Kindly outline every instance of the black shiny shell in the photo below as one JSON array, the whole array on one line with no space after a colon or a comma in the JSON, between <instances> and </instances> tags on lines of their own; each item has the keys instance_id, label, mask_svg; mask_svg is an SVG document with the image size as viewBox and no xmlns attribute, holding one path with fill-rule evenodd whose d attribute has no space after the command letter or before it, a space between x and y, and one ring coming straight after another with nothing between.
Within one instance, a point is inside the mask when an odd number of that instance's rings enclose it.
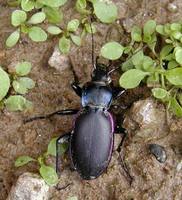
<instances>
[{"instance_id":1,"label":"black shiny shell","mask_svg":"<svg viewBox=\"0 0 182 200\"><path fill-rule=\"evenodd\" d=\"M101 110L89 110L91 111L86 111L80 114L77 118L75 122L74 131L71 137L71 144L70 149L72 161L75 168L78 172L82 178L87 180L96 178L105 170L109 163L111 156L113 145L113 121L111 116L109 112L105 112Z\"/></svg>"}]
</instances>

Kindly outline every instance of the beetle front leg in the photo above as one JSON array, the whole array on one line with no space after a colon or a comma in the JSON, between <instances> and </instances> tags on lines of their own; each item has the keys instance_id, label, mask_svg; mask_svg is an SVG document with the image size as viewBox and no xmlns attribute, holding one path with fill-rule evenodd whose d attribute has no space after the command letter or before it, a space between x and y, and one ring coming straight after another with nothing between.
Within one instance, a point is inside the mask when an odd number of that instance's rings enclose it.
<instances>
[{"instance_id":1,"label":"beetle front leg","mask_svg":"<svg viewBox=\"0 0 182 200\"><path fill-rule=\"evenodd\" d=\"M69 133L67 133L59 137L56 142L56 171L58 174L59 175L60 175L60 171L61 159L61 144L65 142L69 142L71 135L70 131Z\"/></svg>"}]
</instances>

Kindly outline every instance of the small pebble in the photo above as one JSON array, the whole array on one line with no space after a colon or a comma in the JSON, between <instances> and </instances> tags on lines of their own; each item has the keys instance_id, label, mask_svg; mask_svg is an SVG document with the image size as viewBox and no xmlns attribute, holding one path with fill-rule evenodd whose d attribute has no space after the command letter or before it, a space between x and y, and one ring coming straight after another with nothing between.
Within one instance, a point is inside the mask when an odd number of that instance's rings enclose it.
<instances>
[{"instance_id":1,"label":"small pebble","mask_svg":"<svg viewBox=\"0 0 182 200\"><path fill-rule=\"evenodd\" d=\"M176 168L177 171L179 172L182 168L182 159L178 164Z\"/></svg>"},{"instance_id":2,"label":"small pebble","mask_svg":"<svg viewBox=\"0 0 182 200\"><path fill-rule=\"evenodd\" d=\"M150 144L149 147L150 153L153 154L160 163L164 163L166 161L167 157L166 152L164 148L164 147L161 146L157 144Z\"/></svg>"},{"instance_id":3,"label":"small pebble","mask_svg":"<svg viewBox=\"0 0 182 200\"><path fill-rule=\"evenodd\" d=\"M167 7L168 11L172 12L173 13L177 12L178 8L176 4L172 3L169 3Z\"/></svg>"}]
</instances>

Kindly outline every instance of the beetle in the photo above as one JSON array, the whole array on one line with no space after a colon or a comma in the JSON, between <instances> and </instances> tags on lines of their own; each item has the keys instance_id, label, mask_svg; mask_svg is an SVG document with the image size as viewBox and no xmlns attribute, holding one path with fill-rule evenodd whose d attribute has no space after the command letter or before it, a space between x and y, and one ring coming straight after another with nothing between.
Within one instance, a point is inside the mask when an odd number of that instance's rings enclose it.
<instances>
[{"instance_id":1,"label":"beetle","mask_svg":"<svg viewBox=\"0 0 182 200\"><path fill-rule=\"evenodd\" d=\"M61 155L61 146L60 144L65 142L65 141L69 142L69 155L74 169L80 174L81 178L85 180L89 180L94 179L98 177L106 170L111 158L113 149L114 137L114 131L124 133L120 144L118 149L121 147L126 136L125 130L121 127L115 124L113 117L110 111L109 111L112 106L112 101L120 97L125 91L120 88L113 86L110 75L115 69L108 71L108 67L106 65L98 63L96 58L96 62L95 64L93 49L94 49L93 34L92 32L92 61L93 67L92 78L90 82L88 82L81 88L77 82L72 83L72 87L75 92L81 99L81 103L82 107L80 110L74 109L67 109L58 111L45 116L34 117L25 121L25 122L29 122L38 119L43 119L48 118L54 115L76 115L73 126L72 131L61 136L57 139L56 144L56 169L57 173L60 173Z\"/></svg>"}]
</instances>

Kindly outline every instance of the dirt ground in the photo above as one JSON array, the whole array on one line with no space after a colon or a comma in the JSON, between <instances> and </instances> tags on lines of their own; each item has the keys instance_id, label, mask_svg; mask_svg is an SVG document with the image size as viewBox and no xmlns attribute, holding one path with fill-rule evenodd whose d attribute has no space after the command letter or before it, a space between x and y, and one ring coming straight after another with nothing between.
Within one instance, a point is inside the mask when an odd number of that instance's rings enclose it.
<instances>
[{"instance_id":1,"label":"dirt ground","mask_svg":"<svg viewBox=\"0 0 182 200\"><path fill-rule=\"evenodd\" d=\"M80 107L80 100L71 89L70 84L74 81L73 70L70 68L60 72L48 65L48 61L54 49L57 39L50 39L46 42L42 43L34 43L24 36L21 42L11 49L6 49L4 44L7 37L14 29L10 24L10 17L12 10L7 7L6 1L0 0L0 65L5 66L14 66L16 62L23 60L32 62L33 67L30 77L36 81L36 87L27 94L27 99L31 100L34 104L34 109L31 113L9 112L6 110L1 111L0 116L0 200L5 200L9 192L12 185L20 174L27 171L32 172L37 172L37 166L32 163L18 169L14 168L14 162L17 157L21 155L28 155L37 158L41 153L45 152L48 143L52 137L57 136L69 131L72 126L72 117L53 117L49 120L42 120L36 121L26 124L21 123L27 117L50 113L60 109ZM59 191L53 188L50 197L53 200L64 200L71 196L77 196L79 200L178 200L182 200L181 177L181 172L176 172L176 166L181 158L181 136L182 124L180 119L173 119L171 122L171 129L164 128L163 132L169 132L168 136L161 140L160 143L167 148L169 156L166 163L161 164L149 156L146 147L148 140L142 139L137 139L133 136L129 137L126 142L124 148L126 153L125 158L129 167L131 174L134 178L132 185L130 186L124 174L118 154L115 150L107 172L97 179L92 181L83 181L76 172L71 171L67 164L60 178L59 188L70 184L67 188ZM168 0L114 0L119 8L119 24L117 30L110 25L109 26L97 24L98 32L95 37L96 43L96 53L97 55L102 44L111 39L122 41L125 39L133 24L137 24L142 25L147 19L154 19L161 23L181 20L182 16L182 0L176 0L172 1ZM81 49L73 46L70 55L74 70L79 79L82 84L90 79L91 63L91 39L88 35ZM141 88L136 91L129 91L119 102L124 105L128 105L132 102L144 97L148 94L146 90ZM63 9L65 13L64 23L77 15L73 8L74 1L70 0ZM119 80L116 73L113 77L115 84ZM177 10L171 8L171 3L177 6ZM155 135L152 142L156 142ZM107 35L109 28L111 33ZM120 138L116 137L116 141Z\"/></svg>"}]
</instances>

